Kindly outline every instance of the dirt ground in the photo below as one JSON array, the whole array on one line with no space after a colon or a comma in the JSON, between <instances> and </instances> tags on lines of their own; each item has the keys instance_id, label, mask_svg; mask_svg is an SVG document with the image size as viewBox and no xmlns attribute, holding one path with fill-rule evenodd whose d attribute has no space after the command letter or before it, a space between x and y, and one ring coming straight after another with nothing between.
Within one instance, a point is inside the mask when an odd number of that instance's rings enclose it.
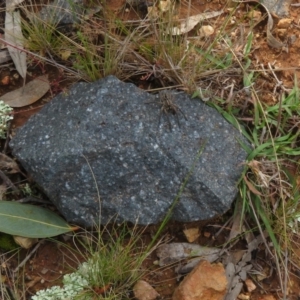
<instances>
[{"instance_id":1,"label":"dirt ground","mask_svg":"<svg viewBox=\"0 0 300 300\"><path fill-rule=\"evenodd\" d=\"M253 50L250 57L261 70L261 76L255 82L256 89L264 102L271 105L277 102L273 95L275 90L283 87L292 88L296 78L300 79L300 6L295 0L291 3L297 6L290 6L290 24L287 28L277 27L280 19L274 16L274 35L278 40L286 42L287 48L279 50L269 47L266 38L266 29L267 23L266 19L258 21L254 29ZM69 272L84 259L79 255L75 256L67 249L52 241L45 241L32 256L24 268L26 292L28 298L37 291L60 283L64 274ZM70 79L65 73L54 66L33 62L28 67L27 82L45 73L49 74L51 89L43 98L32 105L14 109L13 131L24 124L30 117L36 113L57 94L68 89L74 80ZM226 216L212 221L189 224L169 224L165 232L172 241L187 242L182 229L197 227L201 233L196 243L207 246L221 246L226 240L230 230L225 228L220 236L216 234L233 212L229 212ZM157 259L155 252L146 261L144 267L152 271L145 278L160 294L162 299L171 299L173 292L179 281L173 267L159 268L152 263ZM221 0L192 0L192 5L189 11L188 4L183 2L178 11L178 18L184 18L189 13L193 15L208 11L215 11L223 9L226 3ZM261 281L256 281L257 289L250 294L250 299L257 300L262 299L263 295L271 294L277 299L281 299L280 286L276 272L272 272L268 277ZM0 66L0 97L6 93L22 86L22 80L11 64L7 66ZM144 17L145 7L133 10L122 0L108 0L106 4L115 15L124 20L136 20ZM300 299L300 271L291 266L291 273L289 289L289 300ZM248 2L240 5L233 21L246 27L249 20L246 16L255 3ZM11 259L6 263L5 268L16 268L19 262L29 254L30 250L22 250L20 257ZM255 254L262 268L267 267L266 258L266 249L262 248ZM225 15L216 19L212 19L207 22L216 30L224 21ZM151 232L156 229L154 227L146 231L143 238L146 243L151 239ZM139 86L148 89L147 83L137 80L135 83ZM279 80L262 70L269 70L271 67ZM235 246L242 248L246 246L243 240ZM264 15L265 11L261 6L256 9ZM71 239L67 241L71 248L74 247ZM65 242L62 237L57 238ZM223 84L229 85L230 81ZM232 78L233 81L238 79Z\"/></svg>"}]
</instances>

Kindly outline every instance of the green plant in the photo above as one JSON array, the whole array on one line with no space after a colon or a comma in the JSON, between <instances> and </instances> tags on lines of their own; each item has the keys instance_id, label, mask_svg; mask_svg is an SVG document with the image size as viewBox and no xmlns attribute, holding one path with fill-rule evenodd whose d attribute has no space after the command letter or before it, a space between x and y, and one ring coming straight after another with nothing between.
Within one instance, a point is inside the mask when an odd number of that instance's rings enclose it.
<instances>
[{"instance_id":1,"label":"green plant","mask_svg":"<svg viewBox=\"0 0 300 300\"><path fill-rule=\"evenodd\" d=\"M299 131L295 126L299 121L299 89L295 77L295 85L287 94L282 93L278 103L271 106L262 103L253 87L250 90L254 98L253 109L249 111L253 118L253 123L249 126L248 130L238 125L237 119L231 113L223 112L227 119L241 131L249 141L253 148L245 147L248 152L248 165L249 169L244 172L244 179L240 183L240 194L243 200L244 210L254 217L262 234L265 229L273 244L275 252L269 250L269 254L275 257L275 261L277 265L278 274L282 274L282 266L284 270L281 282L281 290L286 293L286 284L288 276L288 268L287 264L288 260L292 261L296 265L299 261L299 256L291 253L294 252L295 247L298 246L297 241L299 234L298 229L299 189L295 179L288 171L287 166L295 166L299 169L299 162L295 159L300 155L299 146ZM269 249L268 244L265 248ZM222 111L220 107L217 108Z\"/></svg>"},{"instance_id":2,"label":"green plant","mask_svg":"<svg viewBox=\"0 0 300 300\"><path fill-rule=\"evenodd\" d=\"M32 300L49 300L72 299L76 300L91 299L95 297L100 297L104 299L129 299L132 286L140 278L143 273L141 265L150 252L145 252L143 246L139 251L139 245L141 245L141 233L137 232L134 227L131 231L127 226L123 225L116 230L114 226L109 229L105 228L98 231L94 234L85 230L83 237L77 236L75 237L86 250L86 253L82 253L87 261L80 265L76 271L70 274L65 275L63 279L63 287L55 286L49 289L39 291L36 295L32 297Z\"/></svg>"}]
</instances>

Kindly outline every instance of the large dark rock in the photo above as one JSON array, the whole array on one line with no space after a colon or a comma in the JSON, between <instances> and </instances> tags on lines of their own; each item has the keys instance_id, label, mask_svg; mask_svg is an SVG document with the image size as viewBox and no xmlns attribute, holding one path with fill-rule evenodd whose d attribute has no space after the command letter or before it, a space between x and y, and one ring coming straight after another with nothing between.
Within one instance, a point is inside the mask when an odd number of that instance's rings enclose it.
<instances>
[{"instance_id":1,"label":"large dark rock","mask_svg":"<svg viewBox=\"0 0 300 300\"><path fill-rule=\"evenodd\" d=\"M106 223L116 217L119 222L124 220L144 224L157 223L163 219L179 191L194 163L195 168L186 185L173 214L172 219L185 222L208 219L227 212L237 192L237 182L241 174L246 154L239 144L244 140L238 131L223 119L219 113L198 100L193 100L182 92L173 92L173 103L181 109L161 111L160 97L141 90L132 84L123 83L112 75L102 80L92 83L81 83L74 85L67 94L61 93L29 120L17 133L10 144L15 155L69 222L88 226L99 221L99 190L101 207L101 223ZM203 154L197 159L197 154L205 142Z\"/></svg>"}]
</instances>

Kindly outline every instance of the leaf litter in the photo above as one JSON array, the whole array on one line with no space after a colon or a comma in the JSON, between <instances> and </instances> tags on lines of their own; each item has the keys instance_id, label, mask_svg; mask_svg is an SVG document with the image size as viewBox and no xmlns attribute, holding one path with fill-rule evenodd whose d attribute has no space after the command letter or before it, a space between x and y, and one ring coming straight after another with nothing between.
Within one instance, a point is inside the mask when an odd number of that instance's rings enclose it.
<instances>
[{"instance_id":1,"label":"leaf litter","mask_svg":"<svg viewBox=\"0 0 300 300\"><path fill-rule=\"evenodd\" d=\"M191 16L186 19L181 21L180 25L172 28L170 33L173 35L180 35L188 32L192 30L196 25L202 21L221 15L223 12L223 10L219 10L221 11L207 12L202 13L192 16Z\"/></svg>"},{"instance_id":2,"label":"leaf litter","mask_svg":"<svg viewBox=\"0 0 300 300\"><path fill-rule=\"evenodd\" d=\"M230 250L231 246L227 248L208 247L197 244L183 243L172 243L160 245L155 252L159 259L158 266L174 265L175 271L179 276L184 275L192 271L193 269L200 261L205 260L211 262L221 262L224 266L228 283L228 291L225 300L237 299L250 273L255 271L253 265L257 265L253 258L252 253L258 250L258 246L265 240L259 236L255 237L251 234L247 233L248 237L246 238L248 241L247 249L241 250Z\"/></svg>"},{"instance_id":3,"label":"leaf litter","mask_svg":"<svg viewBox=\"0 0 300 300\"><path fill-rule=\"evenodd\" d=\"M22 33L21 24L21 18L20 11L14 9L14 5L11 4L11 0L7 0L6 3L7 11L6 9L5 24L5 41L7 45L8 50L11 57L14 62L16 68L20 75L25 79L27 70L26 53L24 50L24 37ZM19 1L15 3L21 3Z\"/></svg>"},{"instance_id":4,"label":"leaf litter","mask_svg":"<svg viewBox=\"0 0 300 300\"><path fill-rule=\"evenodd\" d=\"M216 262L221 262L224 266L228 283L228 288L225 300L237 299L241 292L244 286L249 287L254 290L256 287L252 281L249 284L249 275L254 274L260 274L264 280L268 276L261 271L262 267L258 265L253 254L259 250L259 245L264 243L266 236L259 235L255 237L251 230L246 230L243 224L242 209L242 203L240 200L236 206L235 213L231 220L231 229L227 241L222 248L202 246L198 244L186 243L174 243L162 244L157 248L156 253L159 259L158 266L174 265L175 272L180 276L184 275L192 271L200 261L205 260L211 263ZM233 249L236 243L243 237L247 243L246 249ZM225 224L216 236L225 228Z\"/></svg>"},{"instance_id":5,"label":"leaf litter","mask_svg":"<svg viewBox=\"0 0 300 300\"><path fill-rule=\"evenodd\" d=\"M5 101L4 102L12 107L21 107L26 106L32 104L37 101L41 98L48 92L50 88L50 84L48 80L48 75L44 75L39 77L38 77L28 83L24 86L7 93L2 96L1 95L1 100Z\"/></svg>"}]
</instances>

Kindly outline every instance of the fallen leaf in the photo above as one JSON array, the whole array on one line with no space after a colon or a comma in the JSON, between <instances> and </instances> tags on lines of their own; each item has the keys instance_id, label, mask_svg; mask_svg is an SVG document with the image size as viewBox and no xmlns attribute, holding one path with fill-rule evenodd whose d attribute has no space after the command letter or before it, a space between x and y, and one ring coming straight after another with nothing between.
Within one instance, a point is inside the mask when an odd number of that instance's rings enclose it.
<instances>
[{"instance_id":1,"label":"fallen leaf","mask_svg":"<svg viewBox=\"0 0 300 300\"><path fill-rule=\"evenodd\" d=\"M263 196L253 185L247 178L248 177L244 176L244 180L250 191L256 195Z\"/></svg>"},{"instance_id":2,"label":"fallen leaf","mask_svg":"<svg viewBox=\"0 0 300 300\"><path fill-rule=\"evenodd\" d=\"M182 21L181 22L179 26L180 27L174 27L172 28L170 33L173 35L178 35L189 32L190 31L201 21L218 16L222 14L223 13L223 9L219 11L211 12L207 12L192 16Z\"/></svg>"},{"instance_id":3,"label":"fallen leaf","mask_svg":"<svg viewBox=\"0 0 300 300\"><path fill-rule=\"evenodd\" d=\"M10 92L2 96L1 95L1 100L5 101L4 102L12 107L21 107L29 105L35 102L45 95L46 93L50 88L50 86L47 75L43 75L43 76L38 77L27 84L25 86Z\"/></svg>"},{"instance_id":4,"label":"fallen leaf","mask_svg":"<svg viewBox=\"0 0 300 300\"><path fill-rule=\"evenodd\" d=\"M17 202L7 201L0 201L0 231L8 234L15 235L32 238L43 238L56 236L67 232L77 230L79 227L72 227L63 219L59 216L53 212L47 209L38 206L27 204L22 204Z\"/></svg>"},{"instance_id":5,"label":"fallen leaf","mask_svg":"<svg viewBox=\"0 0 300 300\"><path fill-rule=\"evenodd\" d=\"M16 68L20 75L24 78L26 77L27 68L26 57L26 52L24 52L24 44L23 46L24 39L21 28L21 20L20 11L8 11L7 9L5 19L5 41L7 44L7 48ZM6 1L7 5L10 0Z\"/></svg>"}]
</instances>

